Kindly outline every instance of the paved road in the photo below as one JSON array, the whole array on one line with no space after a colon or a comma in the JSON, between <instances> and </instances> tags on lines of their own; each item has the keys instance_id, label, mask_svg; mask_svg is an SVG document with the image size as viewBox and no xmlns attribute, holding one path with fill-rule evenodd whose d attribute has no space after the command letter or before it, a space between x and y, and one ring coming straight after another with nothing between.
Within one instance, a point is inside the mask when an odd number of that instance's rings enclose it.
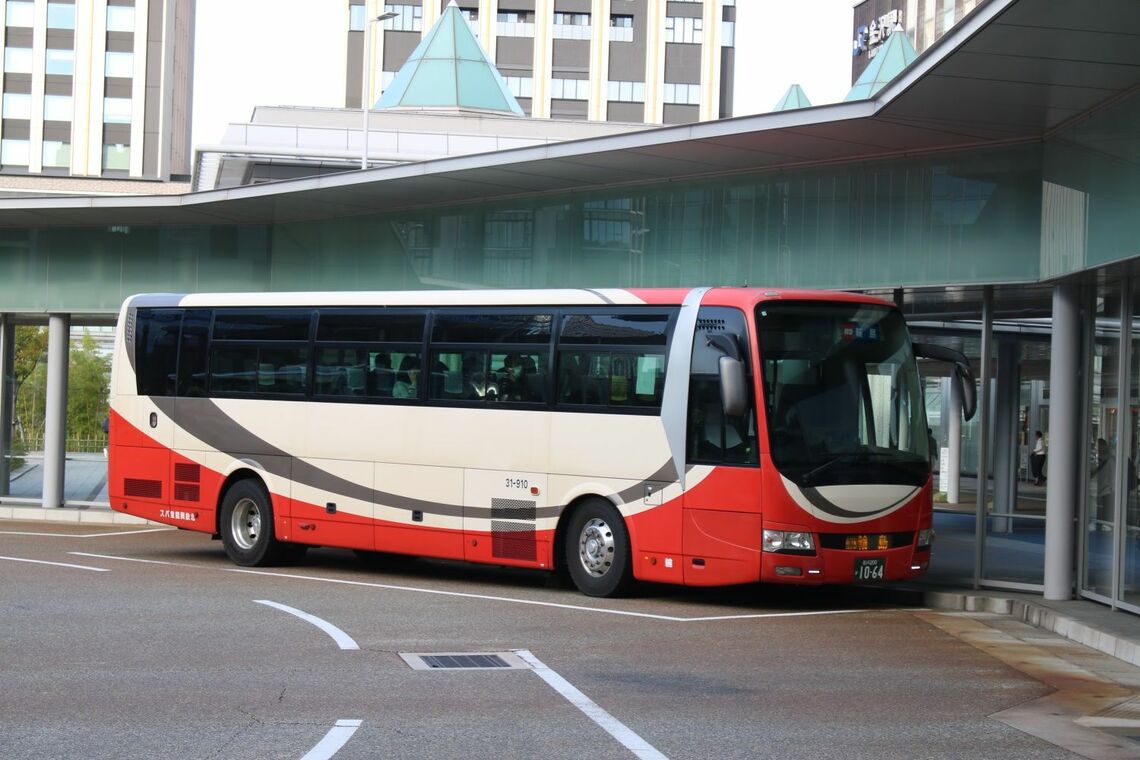
<instances>
[{"instance_id":1,"label":"paved road","mask_svg":"<svg viewBox=\"0 0 1140 760\"><path fill-rule=\"evenodd\" d=\"M690 590L654 587L626 600L596 600L547 584L542 574L409 559L369 568L344 551L315 550L302 566L251 572L237 569L207 536L172 531L7 522L0 526L0 601L5 623L0 658L0 758L302 758L483 758L1020 757L1074 757L1035 726L1032 706L1059 693L1046 672L1023 671L1024 652L1005 658L999 645L1007 639L1020 646L1048 640L1048 663L1073 646L1086 658L1082 672L1096 673L1092 651L1029 628L1021 638L974 618L886 607L831 591ZM526 669L414 671L400 653L503 653L523 659ZM1080 708L1087 715L1127 698L1140 675L1113 660L1097 701ZM1076 727L1112 750L1140 747L1099 730ZM1058 725L1053 710L1042 725Z\"/></svg>"}]
</instances>

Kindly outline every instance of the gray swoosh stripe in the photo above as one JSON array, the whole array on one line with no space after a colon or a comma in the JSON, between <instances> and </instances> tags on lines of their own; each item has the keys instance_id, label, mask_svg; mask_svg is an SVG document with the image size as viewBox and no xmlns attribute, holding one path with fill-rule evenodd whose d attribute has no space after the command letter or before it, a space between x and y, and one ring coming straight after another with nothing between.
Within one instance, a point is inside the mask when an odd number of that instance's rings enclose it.
<instances>
[{"instance_id":1,"label":"gray swoosh stripe","mask_svg":"<svg viewBox=\"0 0 1140 760\"><path fill-rule=\"evenodd\" d=\"M855 512L844 509L822 496L816 488L804 488L800 490L813 506L827 514L837 517L865 519L888 511L905 501L913 497L917 489L911 491L907 495L893 503L882 508L871 512Z\"/></svg>"},{"instance_id":2,"label":"gray swoosh stripe","mask_svg":"<svg viewBox=\"0 0 1140 760\"><path fill-rule=\"evenodd\" d=\"M373 489L329 472L298 458L258 437L236 422L211 400L164 397L150 397L160 410L191 435L211 447L239 460L252 456L272 457L259 463L270 473L320 491L382 506L440 516L488 519L492 518L492 508L459 505L429 501ZM624 503L644 497L645 483L655 481L676 481L672 460L668 462L646 480L621 491L618 495ZM536 518L558 517L565 505L549 505L536 510Z\"/></svg>"}]
</instances>

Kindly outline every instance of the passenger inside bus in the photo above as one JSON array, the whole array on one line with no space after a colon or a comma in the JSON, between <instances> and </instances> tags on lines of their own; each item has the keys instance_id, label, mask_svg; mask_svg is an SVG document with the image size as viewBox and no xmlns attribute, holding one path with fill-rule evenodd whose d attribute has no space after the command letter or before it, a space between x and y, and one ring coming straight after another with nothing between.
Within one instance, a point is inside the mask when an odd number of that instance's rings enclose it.
<instances>
[{"instance_id":1,"label":"passenger inside bus","mask_svg":"<svg viewBox=\"0 0 1140 760\"><path fill-rule=\"evenodd\" d=\"M416 398L418 393L419 359L409 354L402 359L393 387L392 395L396 398Z\"/></svg>"}]
</instances>

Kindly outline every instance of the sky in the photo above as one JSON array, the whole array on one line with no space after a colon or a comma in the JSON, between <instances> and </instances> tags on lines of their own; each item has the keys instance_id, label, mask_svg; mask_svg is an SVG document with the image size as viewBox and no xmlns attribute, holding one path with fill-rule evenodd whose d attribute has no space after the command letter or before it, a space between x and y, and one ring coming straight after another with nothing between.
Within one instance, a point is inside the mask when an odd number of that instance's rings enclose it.
<instances>
[{"instance_id":1,"label":"sky","mask_svg":"<svg viewBox=\"0 0 1140 760\"><path fill-rule=\"evenodd\" d=\"M343 107L346 63L336 55L323 55L313 41L338 38L345 34L344 0L197 0L192 141L195 148L219 143L229 122L248 122L255 105L285 105L319 107ZM737 0L734 115L769 112L792 83L800 83L814 106L840 101L850 88L852 13L852 0ZM328 12L315 11L325 5Z\"/></svg>"}]
</instances>

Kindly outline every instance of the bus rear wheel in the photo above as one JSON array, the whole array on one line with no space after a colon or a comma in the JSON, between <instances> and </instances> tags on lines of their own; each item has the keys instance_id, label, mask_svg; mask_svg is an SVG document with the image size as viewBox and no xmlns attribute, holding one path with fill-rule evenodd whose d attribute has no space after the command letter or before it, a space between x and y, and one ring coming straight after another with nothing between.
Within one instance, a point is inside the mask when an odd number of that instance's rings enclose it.
<instances>
[{"instance_id":1,"label":"bus rear wheel","mask_svg":"<svg viewBox=\"0 0 1140 760\"><path fill-rule=\"evenodd\" d=\"M582 504L572 515L566 536L566 566L572 580L579 590L588 596L599 597L617 597L628 592L632 584L632 566L628 532L620 512L609 502L600 498L594 498Z\"/></svg>"},{"instance_id":2,"label":"bus rear wheel","mask_svg":"<svg viewBox=\"0 0 1140 760\"><path fill-rule=\"evenodd\" d=\"M220 524L222 540L226 553L235 564L242 566L261 566L279 563L289 554L288 544L278 541L274 535L274 523L270 497L260 483L248 479L236 482L227 491L223 500Z\"/></svg>"}]
</instances>

